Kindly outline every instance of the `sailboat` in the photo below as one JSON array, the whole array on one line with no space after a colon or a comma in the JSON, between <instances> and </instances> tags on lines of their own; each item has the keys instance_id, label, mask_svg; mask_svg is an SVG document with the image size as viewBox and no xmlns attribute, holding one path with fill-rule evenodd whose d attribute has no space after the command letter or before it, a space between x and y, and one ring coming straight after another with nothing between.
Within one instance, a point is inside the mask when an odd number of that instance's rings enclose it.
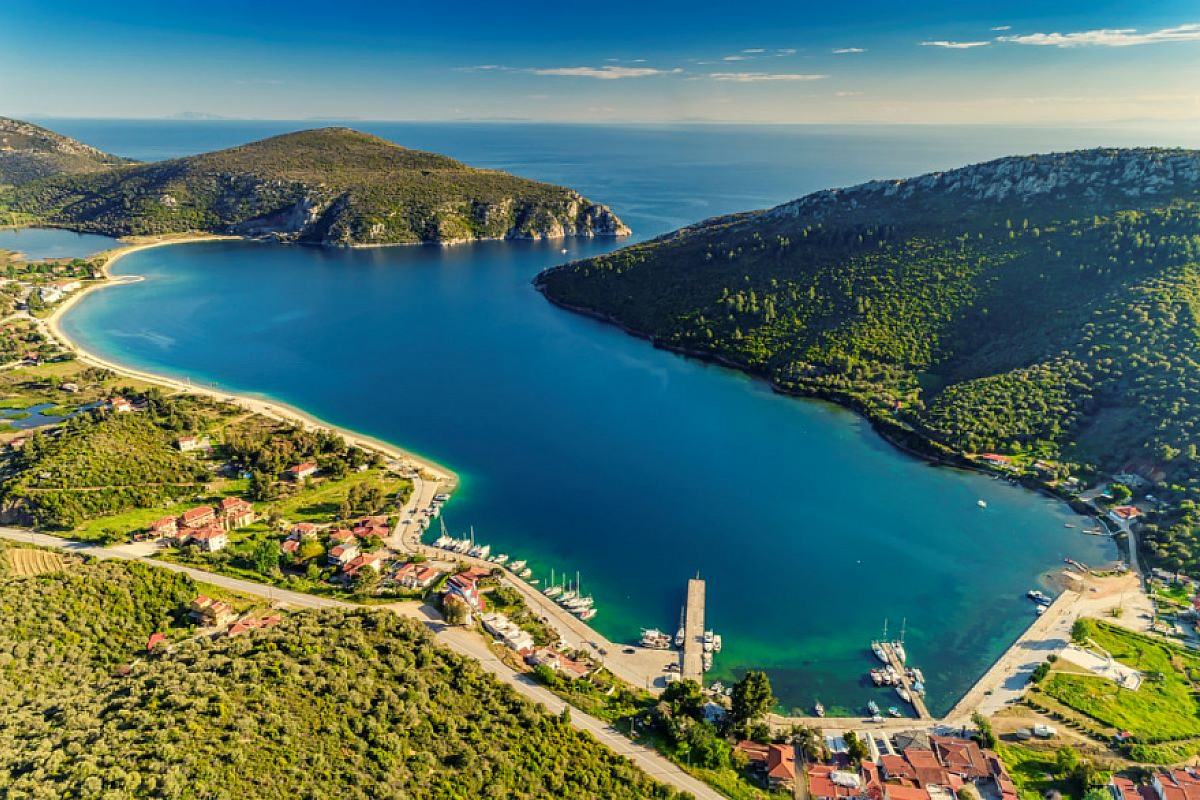
<instances>
[{"instance_id":1,"label":"sailboat","mask_svg":"<svg viewBox=\"0 0 1200 800\"><path fill-rule=\"evenodd\" d=\"M554 571L552 567L552 572L549 584L543 591L546 596L552 598L558 596L563 592L563 588L556 583Z\"/></svg>"},{"instance_id":2,"label":"sailboat","mask_svg":"<svg viewBox=\"0 0 1200 800\"><path fill-rule=\"evenodd\" d=\"M685 611L683 607L681 607L680 619L679 626L674 638L674 645L677 647L683 647L686 634L685 629Z\"/></svg>"},{"instance_id":3,"label":"sailboat","mask_svg":"<svg viewBox=\"0 0 1200 800\"><path fill-rule=\"evenodd\" d=\"M883 630L883 636L882 640L871 641L871 647L872 651L879 660L885 664L889 663L888 657L883 645L887 638L887 631L888 623L885 618Z\"/></svg>"},{"instance_id":4,"label":"sailboat","mask_svg":"<svg viewBox=\"0 0 1200 800\"><path fill-rule=\"evenodd\" d=\"M906 619L903 619L900 637L898 640L892 642L891 645L892 649L899 661L903 664L906 660L906 652L904 646L904 640L906 623Z\"/></svg>"}]
</instances>

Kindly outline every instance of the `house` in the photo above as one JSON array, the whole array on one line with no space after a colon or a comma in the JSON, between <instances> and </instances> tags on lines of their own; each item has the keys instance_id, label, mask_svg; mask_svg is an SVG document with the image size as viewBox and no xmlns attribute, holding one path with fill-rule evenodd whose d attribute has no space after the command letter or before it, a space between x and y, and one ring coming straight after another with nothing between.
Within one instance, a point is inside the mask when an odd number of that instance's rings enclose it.
<instances>
[{"instance_id":1,"label":"house","mask_svg":"<svg viewBox=\"0 0 1200 800\"><path fill-rule=\"evenodd\" d=\"M532 650L535 644L531 635L510 621L505 615L497 613L481 615L481 621L485 629L511 649L519 652L527 650Z\"/></svg>"},{"instance_id":2,"label":"house","mask_svg":"<svg viewBox=\"0 0 1200 800\"><path fill-rule=\"evenodd\" d=\"M178 529L177 519L171 516L167 516L151 522L147 529L150 538L161 538L174 536Z\"/></svg>"},{"instance_id":3,"label":"house","mask_svg":"<svg viewBox=\"0 0 1200 800\"><path fill-rule=\"evenodd\" d=\"M1109 518L1120 524L1134 521L1143 515L1143 512L1135 506L1126 505L1112 507L1108 513Z\"/></svg>"},{"instance_id":4,"label":"house","mask_svg":"<svg viewBox=\"0 0 1200 800\"><path fill-rule=\"evenodd\" d=\"M1160 800L1200 800L1200 776L1185 769L1162 770L1151 777L1151 785Z\"/></svg>"},{"instance_id":5,"label":"house","mask_svg":"<svg viewBox=\"0 0 1200 800\"><path fill-rule=\"evenodd\" d=\"M979 456L979 460L994 466L1006 467L1010 465L1012 460L1010 457L994 453L984 453Z\"/></svg>"},{"instance_id":6,"label":"house","mask_svg":"<svg viewBox=\"0 0 1200 800\"><path fill-rule=\"evenodd\" d=\"M354 528L352 532L356 537L364 539L373 538L385 539L390 535L391 531L386 525L380 526L369 526L361 525Z\"/></svg>"},{"instance_id":7,"label":"house","mask_svg":"<svg viewBox=\"0 0 1200 800\"><path fill-rule=\"evenodd\" d=\"M996 790L1002 800L1018 800L1018 794L1015 784L999 756L993 750L982 750L983 754Z\"/></svg>"},{"instance_id":8,"label":"house","mask_svg":"<svg viewBox=\"0 0 1200 800\"><path fill-rule=\"evenodd\" d=\"M216 552L225 548L229 543L227 534L224 528L216 524L211 524L201 528L189 530L186 540L188 544L195 545L205 552Z\"/></svg>"},{"instance_id":9,"label":"house","mask_svg":"<svg viewBox=\"0 0 1200 800\"><path fill-rule=\"evenodd\" d=\"M300 545L300 540L298 539L289 538L281 542L280 548L283 553L289 555L294 555L298 552Z\"/></svg>"},{"instance_id":10,"label":"house","mask_svg":"<svg viewBox=\"0 0 1200 800\"><path fill-rule=\"evenodd\" d=\"M469 608L475 611L481 610L483 605L477 582L464 574L458 574L450 577L447 581L443 596L444 600L451 597L455 597L467 604Z\"/></svg>"},{"instance_id":11,"label":"house","mask_svg":"<svg viewBox=\"0 0 1200 800\"><path fill-rule=\"evenodd\" d=\"M250 503L241 498L235 497L225 497L220 504L220 515L222 523L227 530L231 530L245 527L253 523L255 518L253 507Z\"/></svg>"},{"instance_id":12,"label":"house","mask_svg":"<svg viewBox=\"0 0 1200 800\"><path fill-rule=\"evenodd\" d=\"M288 479L294 481L298 482L315 475L318 471L318 467L316 463L312 462L303 462L287 469L285 474Z\"/></svg>"},{"instance_id":13,"label":"house","mask_svg":"<svg viewBox=\"0 0 1200 800\"><path fill-rule=\"evenodd\" d=\"M338 565L346 565L357 557L360 552L359 548L354 544L337 545L330 549L326 560L331 564Z\"/></svg>"},{"instance_id":14,"label":"house","mask_svg":"<svg viewBox=\"0 0 1200 800\"><path fill-rule=\"evenodd\" d=\"M592 671L588 664L570 658L550 646L531 650L524 653L524 661L531 666L544 666L573 679L587 676Z\"/></svg>"},{"instance_id":15,"label":"house","mask_svg":"<svg viewBox=\"0 0 1200 800\"><path fill-rule=\"evenodd\" d=\"M734 748L746 755L752 769L769 789L776 791L790 791L794 789L796 777L796 759L794 747L790 744L784 745L776 744L764 745L751 741L742 741Z\"/></svg>"},{"instance_id":16,"label":"house","mask_svg":"<svg viewBox=\"0 0 1200 800\"><path fill-rule=\"evenodd\" d=\"M265 629L273 626L279 623L283 619L277 613L259 618L244 617L231 625L226 632L226 636L233 637L255 630Z\"/></svg>"},{"instance_id":17,"label":"house","mask_svg":"<svg viewBox=\"0 0 1200 800\"><path fill-rule=\"evenodd\" d=\"M111 411L115 413L128 413L134 410L133 404L128 399L121 397L110 398L106 403L106 407Z\"/></svg>"},{"instance_id":18,"label":"house","mask_svg":"<svg viewBox=\"0 0 1200 800\"><path fill-rule=\"evenodd\" d=\"M199 624L205 627L220 627L232 622L236 617L236 613L230 605L222 601L216 600L205 595L199 595L189 605L189 616Z\"/></svg>"},{"instance_id":19,"label":"house","mask_svg":"<svg viewBox=\"0 0 1200 800\"><path fill-rule=\"evenodd\" d=\"M932 800L930 793L926 789L918 787L899 784L885 783L883 787L883 796L884 800Z\"/></svg>"},{"instance_id":20,"label":"house","mask_svg":"<svg viewBox=\"0 0 1200 800\"><path fill-rule=\"evenodd\" d=\"M374 515L363 517L359 522L359 526L369 528L381 527L388 528L389 518L387 515Z\"/></svg>"},{"instance_id":21,"label":"house","mask_svg":"<svg viewBox=\"0 0 1200 800\"><path fill-rule=\"evenodd\" d=\"M424 590L433 585L443 574L440 570L425 564L408 562L399 567L391 578L403 588L413 590Z\"/></svg>"},{"instance_id":22,"label":"house","mask_svg":"<svg viewBox=\"0 0 1200 800\"><path fill-rule=\"evenodd\" d=\"M343 574L352 579L361 570L365 568L373 569L377 574L382 571L383 564L391 553L385 548L372 553L359 555L344 563L342 567Z\"/></svg>"},{"instance_id":23,"label":"house","mask_svg":"<svg viewBox=\"0 0 1200 800\"><path fill-rule=\"evenodd\" d=\"M987 762L979 745L973 740L942 736L930 736L931 742L935 754L945 769L966 781L972 782L988 778L990 774Z\"/></svg>"},{"instance_id":24,"label":"house","mask_svg":"<svg viewBox=\"0 0 1200 800\"><path fill-rule=\"evenodd\" d=\"M67 382L60 385L60 389L65 392L74 394L80 392L80 388L77 383L71 382Z\"/></svg>"},{"instance_id":25,"label":"house","mask_svg":"<svg viewBox=\"0 0 1200 800\"><path fill-rule=\"evenodd\" d=\"M176 446L180 451L185 453L199 450L206 451L213 449L209 437L184 436L176 439Z\"/></svg>"},{"instance_id":26,"label":"house","mask_svg":"<svg viewBox=\"0 0 1200 800\"><path fill-rule=\"evenodd\" d=\"M210 506L198 506L184 512L181 516L179 521L182 527L187 528L199 528L210 524L216 521L216 512L214 508Z\"/></svg>"},{"instance_id":27,"label":"house","mask_svg":"<svg viewBox=\"0 0 1200 800\"><path fill-rule=\"evenodd\" d=\"M461 572L456 576L473 582L477 582L484 579L492 577L493 569L477 566L473 566Z\"/></svg>"},{"instance_id":28,"label":"house","mask_svg":"<svg viewBox=\"0 0 1200 800\"><path fill-rule=\"evenodd\" d=\"M840 770L831 765L816 764L809 767L807 771L809 794L812 800L841 800L845 798L863 798L867 796L863 782L859 775L852 772Z\"/></svg>"},{"instance_id":29,"label":"house","mask_svg":"<svg viewBox=\"0 0 1200 800\"><path fill-rule=\"evenodd\" d=\"M355 542L357 538L352 531L344 529L337 529L330 533L329 538L331 543L338 544L347 544Z\"/></svg>"},{"instance_id":30,"label":"house","mask_svg":"<svg viewBox=\"0 0 1200 800\"><path fill-rule=\"evenodd\" d=\"M1108 788L1114 800L1143 800L1136 784L1127 778L1115 775L1110 780Z\"/></svg>"},{"instance_id":31,"label":"house","mask_svg":"<svg viewBox=\"0 0 1200 800\"><path fill-rule=\"evenodd\" d=\"M307 539L316 537L320 529L319 526L313 523L303 522L293 525L289 530L289 538L295 540Z\"/></svg>"},{"instance_id":32,"label":"house","mask_svg":"<svg viewBox=\"0 0 1200 800\"><path fill-rule=\"evenodd\" d=\"M63 281L54 281L43 285L37 288L39 296L45 303L53 303L60 300L72 292L79 289L82 284L77 280L67 280Z\"/></svg>"}]
</instances>

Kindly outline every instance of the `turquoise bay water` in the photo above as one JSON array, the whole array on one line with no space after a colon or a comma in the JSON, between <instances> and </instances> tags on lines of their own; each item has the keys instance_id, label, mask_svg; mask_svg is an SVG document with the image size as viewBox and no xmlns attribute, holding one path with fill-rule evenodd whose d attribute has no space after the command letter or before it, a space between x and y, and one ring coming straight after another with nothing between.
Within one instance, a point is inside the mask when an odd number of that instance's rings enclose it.
<instances>
[{"instance_id":1,"label":"turquoise bay water","mask_svg":"<svg viewBox=\"0 0 1200 800\"><path fill-rule=\"evenodd\" d=\"M1094 563L1114 557L1108 543L1063 527L1072 515L1060 504L987 477L928 466L895 451L852 414L826 404L782 397L743 375L665 353L615 329L550 306L529 285L540 269L616 246L611 240L489 244L340 251L231 241L142 250L118 262L118 272L147 276L146 281L91 294L63 320L68 333L91 349L125 364L278 398L328 420L408 447L456 469L465 481L445 515L456 532L470 526L495 549L528 559L543 580L552 569L580 572L602 611L592 623L614 639L634 639L643 625L674 630L686 579L698 571L708 579L708 619L726 642L712 677L725 679L753 666L767 668L784 709L809 708L816 697L832 708L859 711L870 697L890 706L893 697L863 684L871 640L889 617L893 633L906 618L910 659L927 673L932 710L944 712L1033 618L1024 592L1067 556ZM964 142L929 131L871 143L863 134L764 129L728 130L573 129L571 140L540 126L445 126L440 135L454 146L434 147L435 126L392 126L392 139L571 185L612 207L644 237L710 214L767 205L822 186L976 160L1012 148L1012 136L990 131Z\"/></svg>"},{"instance_id":2,"label":"turquoise bay water","mask_svg":"<svg viewBox=\"0 0 1200 800\"><path fill-rule=\"evenodd\" d=\"M30 260L54 258L83 258L118 245L117 240L106 236L78 233L54 228L26 228L22 229L0 229L0 249L19 252Z\"/></svg>"}]
</instances>

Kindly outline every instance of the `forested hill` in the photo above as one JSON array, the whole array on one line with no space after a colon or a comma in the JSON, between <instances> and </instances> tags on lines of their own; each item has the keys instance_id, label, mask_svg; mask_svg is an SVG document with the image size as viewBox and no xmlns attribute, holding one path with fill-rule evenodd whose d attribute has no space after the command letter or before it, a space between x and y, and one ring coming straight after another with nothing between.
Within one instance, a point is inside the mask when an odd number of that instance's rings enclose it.
<instances>
[{"instance_id":1,"label":"forested hill","mask_svg":"<svg viewBox=\"0 0 1200 800\"><path fill-rule=\"evenodd\" d=\"M459 241L486 238L552 238L571 235L623 235L629 231L607 207L589 201L570 189L519 178L499 171L476 169L444 156L404 148L374 136L344 128L325 128L282 135L222 151L87 175L50 178L23 186L0 197L0 204L49 222L75 229L121 235L197 231L273 236L284 239L327 244L378 244Z\"/></svg>"},{"instance_id":2,"label":"forested hill","mask_svg":"<svg viewBox=\"0 0 1200 800\"><path fill-rule=\"evenodd\" d=\"M50 176L79 174L106 170L131 162L31 123L0 117L0 185L19 185Z\"/></svg>"},{"instance_id":3,"label":"forested hill","mask_svg":"<svg viewBox=\"0 0 1200 800\"><path fill-rule=\"evenodd\" d=\"M942 173L820 192L769 210L713 219L646 243L547 271L535 283L552 301L610 319L667 347L712 357L765 376L787 391L830 397L859 407L902 437L951 451L1020 453L1111 470L1128 469L1195 494L1200 486L1200 376L1197 321L1200 301L1200 152L1135 148L1006 158Z\"/></svg>"},{"instance_id":4,"label":"forested hill","mask_svg":"<svg viewBox=\"0 0 1200 800\"><path fill-rule=\"evenodd\" d=\"M53 561L14 547L7 552L27 555L11 559L0 549L0 795L13 798L344 798L351 800L382 798L678 798L601 744L516 694L472 662L437 646L420 625L385 610L302 612L286 615L278 626L233 637L209 638L186 623L186 604L201 591L187 576L139 563L67 561L61 569L34 576L7 565L53 567ZM171 648L147 654L146 643L156 631L167 635Z\"/></svg>"}]
</instances>

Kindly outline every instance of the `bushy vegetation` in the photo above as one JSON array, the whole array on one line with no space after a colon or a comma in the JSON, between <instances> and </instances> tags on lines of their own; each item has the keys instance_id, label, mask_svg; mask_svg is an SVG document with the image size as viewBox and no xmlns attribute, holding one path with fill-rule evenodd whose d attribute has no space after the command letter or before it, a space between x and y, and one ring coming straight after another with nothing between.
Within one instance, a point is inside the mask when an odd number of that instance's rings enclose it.
<instances>
[{"instance_id":1,"label":"bushy vegetation","mask_svg":"<svg viewBox=\"0 0 1200 800\"><path fill-rule=\"evenodd\" d=\"M203 231L245 233L279 232L306 241L333 243L394 243L483 238L528 237L590 232L616 232L622 225L606 208L592 204L568 189L519 178L497 171L475 169L445 156L403 148L373 136L346 129L328 128L283 135L225 150L153 164L130 166L97 174L53 177L23 185L0 200L15 211L43 217L56 224L119 235Z\"/></svg>"},{"instance_id":2,"label":"bushy vegetation","mask_svg":"<svg viewBox=\"0 0 1200 800\"><path fill-rule=\"evenodd\" d=\"M336 797L354 798L551 797L636 798L677 796L613 753L488 676L475 663L439 648L418 624L388 612L334 611L291 614L277 627L236 638L191 638L178 613L198 591L187 577L137 564L77 563L64 572L32 578L0 577L0 754L0 793L12 798L75 797ZM147 637L166 630L173 647L146 655Z\"/></svg>"},{"instance_id":3,"label":"bushy vegetation","mask_svg":"<svg viewBox=\"0 0 1200 800\"><path fill-rule=\"evenodd\" d=\"M1132 733L1139 744L1153 744L1200 737L1200 707L1195 694L1200 683L1200 657L1180 647L1100 621L1081 619L1072 635L1087 647L1098 645L1119 661L1142 672L1145 677L1137 691L1123 688L1111 681L1095 675L1053 670L1040 684L1040 691L1071 709L1115 729Z\"/></svg>"},{"instance_id":4,"label":"bushy vegetation","mask_svg":"<svg viewBox=\"0 0 1200 800\"><path fill-rule=\"evenodd\" d=\"M82 143L31 123L0 117L0 184L20 185L51 176L77 174L106 170L130 162L125 159L105 153Z\"/></svg>"},{"instance_id":5,"label":"bushy vegetation","mask_svg":"<svg viewBox=\"0 0 1200 800\"><path fill-rule=\"evenodd\" d=\"M7 468L9 476L0 489L5 502L13 512L43 527L67 529L88 518L140 507L170 504L201 489L208 474L201 465L174 449L169 434L147 414L116 414L99 412L72 417L51 433L34 433L21 449L12 454Z\"/></svg>"},{"instance_id":6,"label":"bushy vegetation","mask_svg":"<svg viewBox=\"0 0 1200 800\"><path fill-rule=\"evenodd\" d=\"M1027 160L1059 183L1044 194L965 195L958 185L972 182L976 167L949 173L910 193L852 189L780 210L715 219L675 234L543 273L536 283L555 302L612 319L666 347L716 359L766 377L783 391L826 397L857 407L905 442L938 453L990 451L1062 461L1064 474L1132 470L1160 483L1170 498L1200 497L1200 374L1197 317L1200 312L1200 182L1191 176L1152 186L1141 179L1165 160L1196 165L1197 154L1160 151L1107 151L1003 161L1022 166ZM1189 566L1200 567L1197 528L1173 533Z\"/></svg>"}]
</instances>

